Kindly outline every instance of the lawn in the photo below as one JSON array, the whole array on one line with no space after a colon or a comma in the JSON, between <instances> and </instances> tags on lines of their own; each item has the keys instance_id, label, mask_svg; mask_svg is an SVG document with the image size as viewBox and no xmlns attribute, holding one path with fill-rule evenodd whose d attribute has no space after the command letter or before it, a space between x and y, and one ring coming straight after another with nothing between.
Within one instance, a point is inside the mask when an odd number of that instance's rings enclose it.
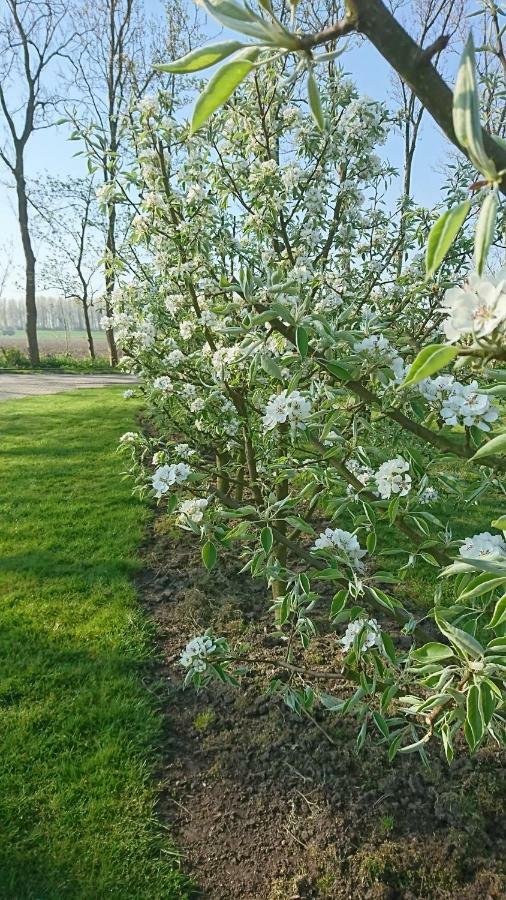
<instances>
[{"instance_id":1,"label":"lawn","mask_svg":"<svg viewBox=\"0 0 506 900\"><path fill-rule=\"evenodd\" d=\"M155 794L151 776L160 736L160 718L153 695L145 684L152 650L152 631L139 606L131 579L140 568L139 550L148 511L130 497L131 484L120 480L121 462L116 450L118 435L135 427L136 405L123 403L120 389L94 390L0 403L1 452L0 457L0 594L1 598L0 713L3 748L0 775L0 896L6 900L42 900L124 898L153 900L188 897L186 880L179 870L177 856L166 834L161 832L153 812Z\"/></svg>"}]
</instances>

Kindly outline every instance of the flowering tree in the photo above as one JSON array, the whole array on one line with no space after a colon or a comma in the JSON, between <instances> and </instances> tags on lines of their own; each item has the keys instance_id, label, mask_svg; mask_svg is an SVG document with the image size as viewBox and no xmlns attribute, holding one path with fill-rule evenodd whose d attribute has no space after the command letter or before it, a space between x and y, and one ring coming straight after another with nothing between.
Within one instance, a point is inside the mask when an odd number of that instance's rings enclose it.
<instances>
[{"instance_id":1,"label":"flowering tree","mask_svg":"<svg viewBox=\"0 0 506 900\"><path fill-rule=\"evenodd\" d=\"M202 49L165 68L192 72L236 53L214 76L196 103L191 129L171 115L171 96L144 98L129 117L136 161L116 186L132 211L131 241L124 249L125 265L138 274L116 293L112 321L130 370L138 373L158 427L156 438L128 432L121 440L139 493L152 492L178 525L201 539L203 564L211 571L225 552L238 552L253 577L264 578L271 587L273 617L287 649L280 663L289 680L274 679L271 686L295 712L309 712L315 703L357 717L359 746L372 729L387 746L389 756L424 747L436 734L450 759L461 730L472 752L486 740L504 741L504 685L506 634L506 543L500 533L483 532L460 542L430 507L441 491L467 501L500 484L506 436L484 437L499 420L503 377L489 366L504 357L502 329L506 316L506 273L483 275L488 251L493 242L502 176L482 141L471 43L464 53L455 94L455 133L484 179L480 193L443 214L430 230L426 255L416 253L398 276L398 232L383 195L392 170L374 153L392 124L383 105L357 95L352 84L331 67L317 88L310 49L325 42L289 31L268 9L263 16L229 2L208 7L221 21L263 42L251 50L234 41ZM187 681L199 686L214 677L237 684L244 666L262 667L266 661L210 633L191 639L181 657ZM429 613L412 611L399 594L403 568L429 564L453 587L438 587ZM318 628L344 629L327 669L312 670L304 659ZM407 223L409 241L423 248L433 216L423 209ZM356 689L343 698L329 695L320 686L335 677L340 666ZM402 569L390 567L384 529L398 533L396 555L406 556ZM471 264L473 211L479 212L475 240L476 274L468 275ZM308 68L309 114L300 91L300 70ZM298 53L293 72L286 68L285 51ZM471 459L476 472L471 483L464 465ZM437 374L456 360L454 373ZM490 523L501 532L506 518Z\"/></svg>"}]
</instances>

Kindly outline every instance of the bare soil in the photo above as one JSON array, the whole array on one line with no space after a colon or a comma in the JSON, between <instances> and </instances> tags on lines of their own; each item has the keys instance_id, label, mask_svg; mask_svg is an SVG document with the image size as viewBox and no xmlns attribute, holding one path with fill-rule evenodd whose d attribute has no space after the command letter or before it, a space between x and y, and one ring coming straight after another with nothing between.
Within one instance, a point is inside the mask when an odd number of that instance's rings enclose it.
<instances>
[{"instance_id":1,"label":"bare soil","mask_svg":"<svg viewBox=\"0 0 506 900\"><path fill-rule=\"evenodd\" d=\"M79 359L89 357L89 350L85 332L71 332L67 333L60 331L39 330L38 336L39 348L41 355L53 355L68 354ZM17 348L26 354L26 335L21 331L12 336L0 335L0 347L11 348ZM108 353L107 343L105 333L101 332L93 332L96 355L106 357Z\"/></svg>"},{"instance_id":2,"label":"bare soil","mask_svg":"<svg viewBox=\"0 0 506 900\"><path fill-rule=\"evenodd\" d=\"M359 755L356 750L354 723L317 712L313 720L299 719L281 703L265 696L265 687L272 674L283 676L275 661L283 651L278 638L272 634L266 586L238 573L240 565L230 559L220 560L217 570L209 575L202 568L198 548L191 536L157 533L146 550L147 567L139 582L147 610L156 622L161 655L154 684L167 717L163 764L159 774L160 789L159 812L181 848L185 867L199 887L196 895L211 900L298 900L302 898L385 900L493 900L506 897L506 831L503 813L506 783L503 754L492 750L482 751L470 760L463 753L449 767L434 748L432 770L424 768L416 756L399 756L389 765L384 750L369 740ZM176 661L187 640L212 625L217 633L251 642L256 653L273 660L263 676L245 676L240 690L214 684L198 694L181 688L182 672ZM324 635L317 640L311 665L336 665L334 638ZM328 684L328 691L341 696L346 685ZM333 744L321 732L327 730Z\"/></svg>"}]
</instances>

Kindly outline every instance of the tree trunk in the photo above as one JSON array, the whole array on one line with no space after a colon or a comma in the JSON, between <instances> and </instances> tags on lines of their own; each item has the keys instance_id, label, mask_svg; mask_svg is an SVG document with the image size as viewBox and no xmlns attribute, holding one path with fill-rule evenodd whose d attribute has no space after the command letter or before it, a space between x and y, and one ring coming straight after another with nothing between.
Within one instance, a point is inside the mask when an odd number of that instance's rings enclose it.
<instances>
[{"instance_id":1,"label":"tree trunk","mask_svg":"<svg viewBox=\"0 0 506 900\"><path fill-rule=\"evenodd\" d=\"M83 297L82 303L88 344L90 357L93 361L96 357L93 338L91 328L87 299Z\"/></svg>"},{"instance_id":2,"label":"tree trunk","mask_svg":"<svg viewBox=\"0 0 506 900\"><path fill-rule=\"evenodd\" d=\"M25 293L26 315L26 330L30 363L37 366L40 361L37 333L37 315L35 285L35 258L30 237L28 215L28 204L26 190L26 183L24 176L23 161L18 159L15 175L18 205L18 218L25 260Z\"/></svg>"}]
</instances>

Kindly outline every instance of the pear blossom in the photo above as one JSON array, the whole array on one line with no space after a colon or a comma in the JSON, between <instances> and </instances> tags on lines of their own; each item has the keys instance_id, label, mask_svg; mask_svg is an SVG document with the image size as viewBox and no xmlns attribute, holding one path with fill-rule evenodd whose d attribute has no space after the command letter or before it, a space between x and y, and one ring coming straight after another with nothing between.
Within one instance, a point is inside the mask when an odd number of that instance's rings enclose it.
<instances>
[{"instance_id":1,"label":"pear blossom","mask_svg":"<svg viewBox=\"0 0 506 900\"><path fill-rule=\"evenodd\" d=\"M383 463L376 472L375 479L379 494L384 499L388 499L393 495L405 496L410 492L412 480L409 473L409 463L401 457L397 457Z\"/></svg>"},{"instance_id":2,"label":"pear blossom","mask_svg":"<svg viewBox=\"0 0 506 900\"><path fill-rule=\"evenodd\" d=\"M427 486L421 493L419 496L419 502L424 505L437 501L439 497L439 492L435 488L431 486Z\"/></svg>"},{"instance_id":3,"label":"pear blossom","mask_svg":"<svg viewBox=\"0 0 506 900\"><path fill-rule=\"evenodd\" d=\"M178 349L173 349L168 355L165 360L167 365L176 368L184 361L185 357L183 353Z\"/></svg>"},{"instance_id":4,"label":"pear blossom","mask_svg":"<svg viewBox=\"0 0 506 900\"><path fill-rule=\"evenodd\" d=\"M181 322L179 327L179 331L181 336L184 340L189 340L194 333L195 329L195 325L190 320L186 320Z\"/></svg>"},{"instance_id":5,"label":"pear blossom","mask_svg":"<svg viewBox=\"0 0 506 900\"><path fill-rule=\"evenodd\" d=\"M154 380L153 385L154 389L158 390L164 393L172 393L174 389L173 381L167 376L159 376Z\"/></svg>"},{"instance_id":6,"label":"pear blossom","mask_svg":"<svg viewBox=\"0 0 506 900\"><path fill-rule=\"evenodd\" d=\"M376 619L367 619L359 618L349 623L345 633L339 641L345 652L351 649L358 635L363 632L361 647L362 650L367 650L375 646L380 646L381 641L379 624Z\"/></svg>"},{"instance_id":7,"label":"pear blossom","mask_svg":"<svg viewBox=\"0 0 506 900\"><path fill-rule=\"evenodd\" d=\"M204 512L208 505L208 500L205 498L198 499L196 498L182 501L179 508L179 513L178 520L180 524L184 524L188 522L198 524L203 520Z\"/></svg>"},{"instance_id":8,"label":"pear blossom","mask_svg":"<svg viewBox=\"0 0 506 900\"><path fill-rule=\"evenodd\" d=\"M355 535L347 531L338 528L334 529L328 528L315 540L314 547L315 550L326 549L336 549L342 553L349 561L352 566L361 572L363 568L362 558L366 555L366 550L362 549Z\"/></svg>"},{"instance_id":9,"label":"pear blossom","mask_svg":"<svg viewBox=\"0 0 506 900\"><path fill-rule=\"evenodd\" d=\"M140 113L147 118L157 116L160 111L159 103L156 97L149 95L140 99L137 104L137 108Z\"/></svg>"},{"instance_id":10,"label":"pear blossom","mask_svg":"<svg viewBox=\"0 0 506 900\"><path fill-rule=\"evenodd\" d=\"M474 273L470 275L462 287L455 287L446 291L440 310L448 315L443 327L447 338L451 343L457 341L464 335L471 334L478 338L483 338L491 334L506 320L506 269L502 269L495 278L483 277Z\"/></svg>"},{"instance_id":11,"label":"pear blossom","mask_svg":"<svg viewBox=\"0 0 506 900\"><path fill-rule=\"evenodd\" d=\"M297 429L303 428L305 422L311 414L311 403L309 399L303 397L299 391L294 391L288 394L286 389L279 393L271 396L265 408L263 421L265 430L270 430L283 423L290 422L292 428Z\"/></svg>"},{"instance_id":12,"label":"pear blossom","mask_svg":"<svg viewBox=\"0 0 506 900\"><path fill-rule=\"evenodd\" d=\"M497 420L499 413L497 408L486 394L480 392L477 380L465 385L457 382L452 386L451 391L441 405L441 416L447 425L453 425L462 424L468 427L475 426L484 431L490 431L490 423Z\"/></svg>"},{"instance_id":13,"label":"pear blossom","mask_svg":"<svg viewBox=\"0 0 506 900\"><path fill-rule=\"evenodd\" d=\"M459 550L460 555L464 558L476 559L487 558L493 558L506 555L506 543L501 535L493 535L488 532L483 532L466 538Z\"/></svg>"},{"instance_id":14,"label":"pear blossom","mask_svg":"<svg viewBox=\"0 0 506 900\"><path fill-rule=\"evenodd\" d=\"M122 445L132 444L137 442L142 436L137 432L125 432L119 439L119 443Z\"/></svg>"},{"instance_id":15,"label":"pear blossom","mask_svg":"<svg viewBox=\"0 0 506 900\"><path fill-rule=\"evenodd\" d=\"M182 483L187 480L191 472L190 467L184 463L162 465L156 469L151 479L153 488L155 492L155 496L158 498L167 493L172 485Z\"/></svg>"},{"instance_id":16,"label":"pear blossom","mask_svg":"<svg viewBox=\"0 0 506 900\"><path fill-rule=\"evenodd\" d=\"M216 647L215 643L209 636L203 635L192 639L187 644L180 657L179 664L188 670L188 674L199 673L203 673L207 668L209 656L215 651Z\"/></svg>"}]
</instances>

